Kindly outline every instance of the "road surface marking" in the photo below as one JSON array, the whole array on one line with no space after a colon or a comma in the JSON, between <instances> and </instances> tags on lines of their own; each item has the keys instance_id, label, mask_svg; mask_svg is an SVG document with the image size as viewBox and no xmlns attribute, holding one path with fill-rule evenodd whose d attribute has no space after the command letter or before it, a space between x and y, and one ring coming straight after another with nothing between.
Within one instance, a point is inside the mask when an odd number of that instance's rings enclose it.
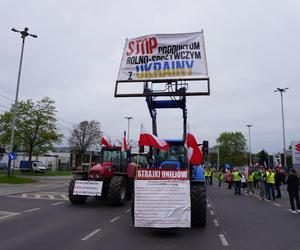
<instances>
[{"instance_id":1,"label":"road surface marking","mask_svg":"<svg viewBox=\"0 0 300 250\"><path fill-rule=\"evenodd\" d=\"M92 232L80 240L84 241L87 240L102 230L100 229L96 229L96 230Z\"/></svg>"},{"instance_id":2,"label":"road surface marking","mask_svg":"<svg viewBox=\"0 0 300 250\"><path fill-rule=\"evenodd\" d=\"M31 209L23 211L25 213L34 211L42 209L40 208L34 208L32 209Z\"/></svg>"},{"instance_id":3,"label":"road surface marking","mask_svg":"<svg viewBox=\"0 0 300 250\"><path fill-rule=\"evenodd\" d=\"M41 197L41 195L37 194L35 196L36 199L40 199Z\"/></svg>"},{"instance_id":4,"label":"road surface marking","mask_svg":"<svg viewBox=\"0 0 300 250\"><path fill-rule=\"evenodd\" d=\"M128 209L127 208L126 213L128 213L132 210L130 209Z\"/></svg>"},{"instance_id":5,"label":"road surface marking","mask_svg":"<svg viewBox=\"0 0 300 250\"><path fill-rule=\"evenodd\" d=\"M25 193L23 193L22 196L23 198L27 198L27 194Z\"/></svg>"},{"instance_id":6,"label":"road surface marking","mask_svg":"<svg viewBox=\"0 0 300 250\"><path fill-rule=\"evenodd\" d=\"M214 215L214 211L212 210L210 210L210 214L213 216Z\"/></svg>"},{"instance_id":7,"label":"road surface marking","mask_svg":"<svg viewBox=\"0 0 300 250\"><path fill-rule=\"evenodd\" d=\"M52 205L57 205L65 203L63 202L59 202L51 204Z\"/></svg>"},{"instance_id":8,"label":"road surface marking","mask_svg":"<svg viewBox=\"0 0 300 250\"><path fill-rule=\"evenodd\" d=\"M55 199L54 195L48 195L49 199Z\"/></svg>"},{"instance_id":9,"label":"road surface marking","mask_svg":"<svg viewBox=\"0 0 300 250\"><path fill-rule=\"evenodd\" d=\"M217 220L215 218L213 221L216 227L219 227L219 224Z\"/></svg>"},{"instance_id":10,"label":"road surface marking","mask_svg":"<svg viewBox=\"0 0 300 250\"><path fill-rule=\"evenodd\" d=\"M211 206L208 202L207 207L210 208L211 208Z\"/></svg>"},{"instance_id":11,"label":"road surface marking","mask_svg":"<svg viewBox=\"0 0 300 250\"><path fill-rule=\"evenodd\" d=\"M121 217L119 216L116 217L109 221L112 223L116 221Z\"/></svg>"},{"instance_id":12,"label":"road surface marking","mask_svg":"<svg viewBox=\"0 0 300 250\"><path fill-rule=\"evenodd\" d=\"M273 203L275 206L282 207L282 205L278 203Z\"/></svg>"},{"instance_id":13,"label":"road surface marking","mask_svg":"<svg viewBox=\"0 0 300 250\"><path fill-rule=\"evenodd\" d=\"M68 200L68 197L65 195L60 195L66 200Z\"/></svg>"},{"instance_id":14,"label":"road surface marking","mask_svg":"<svg viewBox=\"0 0 300 250\"><path fill-rule=\"evenodd\" d=\"M0 220L14 216L19 214L21 213L10 212L4 211L0 211Z\"/></svg>"},{"instance_id":15,"label":"road surface marking","mask_svg":"<svg viewBox=\"0 0 300 250\"><path fill-rule=\"evenodd\" d=\"M220 239L223 245L224 246L228 246L228 243L224 235L225 234L219 234Z\"/></svg>"}]
</instances>

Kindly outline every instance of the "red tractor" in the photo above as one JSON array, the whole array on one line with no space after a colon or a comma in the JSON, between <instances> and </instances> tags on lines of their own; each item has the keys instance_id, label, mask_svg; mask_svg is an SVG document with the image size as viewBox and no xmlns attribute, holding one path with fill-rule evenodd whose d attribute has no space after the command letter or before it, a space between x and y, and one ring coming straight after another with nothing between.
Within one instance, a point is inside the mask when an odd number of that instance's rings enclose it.
<instances>
[{"instance_id":1,"label":"red tractor","mask_svg":"<svg viewBox=\"0 0 300 250\"><path fill-rule=\"evenodd\" d=\"M121 151L121 147L112 146L114 147L103 147L101 153L100 163L93 166L87 171L76 171L76 175L71 179L68 192L71 203L76 204L83 204L89 196L100 196L109 200L111 205L118 206L123 205L126 199L131 199L135 166L135 164L131 163L131 154L130 150L125 151ZM94 193L85 190L91 189L98 184L101 188L100 193ZM84 190L80 192L77 192L79 183Z\"/></svg>"}]
</instances>

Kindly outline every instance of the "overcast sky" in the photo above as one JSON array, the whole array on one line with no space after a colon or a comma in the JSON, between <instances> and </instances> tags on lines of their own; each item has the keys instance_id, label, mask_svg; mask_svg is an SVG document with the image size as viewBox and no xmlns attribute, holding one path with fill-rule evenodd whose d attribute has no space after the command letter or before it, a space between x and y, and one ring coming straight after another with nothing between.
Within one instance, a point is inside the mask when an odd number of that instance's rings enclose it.
<instances>
[{"instance_id":1,"label":"overcast sky","mask_svg":"<svg viewBox=\"0 0 300 250\"><path fill-rule=\"evenodd\" d=\"M59 118L58 125L67 138L72 125L84 120L98 120L101 124L102 130L114 139L120 139L127 126L126 116L132 116L130 137L138 139L141 121L150 132L151 122L144 98L114 98L114 88L126 39L157 33L182 33L204 31L209 74L211 82L211 96L187 98L189 126L200 141L207 139L212 147L221 132L238 131L243 133L248 141L248 129L245 124L253 124L251 131L252 152L257 152L264 149L271 153L278 153L283 147L280 94L272 91L278 87L287 87L291 88L284 94L286 137L287 146L293 140L300 140L300 115L298 110L300 89L300 48L300 2L296 0L273 1L249 0L242 1L222 0L149 1L131 0L124 1L74 0L66 1L45 0L41 1L0 0L0 112L7 110L11 101L5 97L14 99L21 46L21 39L18 34L9 30L14 27L20 30L27 26L30 32L38 35L37 39L30 37L26 38L19 99L40 99L46 95L55 100ZM158 130L160 138L182 137L182 115L180 111L158 110Z\"/></svg>"}]
</instances>

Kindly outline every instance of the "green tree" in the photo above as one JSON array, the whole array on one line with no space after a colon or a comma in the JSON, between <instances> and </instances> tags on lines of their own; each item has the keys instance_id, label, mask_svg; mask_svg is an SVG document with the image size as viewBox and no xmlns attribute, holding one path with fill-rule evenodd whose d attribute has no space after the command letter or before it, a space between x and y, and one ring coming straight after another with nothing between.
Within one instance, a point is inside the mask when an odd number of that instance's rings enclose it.
<instances>
[{"instance_id":1,"label":"green tree","mask_svg":"<svg viewBox=\"0 0 300 250\"><path fill-rule=\"evenodd\" d=\"M48 151L53 149L53 144L61 142L63 135L59 133L56 127L56 120L55 116L56 112L55 101L45 96L44 98L35 102L31 100L27 100L19 102L16 107L16 117L17 117L15 129L15 135L13 149L14 151L19 150L23 150L28 153L30 163L33 155L40 155L45 153ZM0 127L3 132L0 138L0 143L1 143L7 146L10 142L13 112L12 111L14 107L12 105L11 110L0 115Z\"/></svg>"},{"instance_id":2,"label":"green tree","mask_svg":"<svg viewBox=\"0 0 300 250\"><path fill-rule=\"evenodd\" d=\"M267 165L268 167L268 154L264 149L257 154L259 163L260 166L264 166Z\"/></svg>"},{"instance_id":3,"label":"green tree","mask_svg":"<svg viewBox=\"0 0 300 250\"><path fill-rule=\"evenodd\" d=\"M72 148L79 156L79 164L82 164L83 157L87 150L94 146L98 144L100 144L102 134L101 130L100 123L94 120L90 121L82 121L74 126L71 136L69 139L69 144Z\"/></svg>"},{"instance_id":4,"label":"green tree","mask_svg":"<svg viewBox=\"0 0 300 250\"><path fill-rule=\"evenodd\" d=\"M245 162L245 156L246 140L242 133L240 132L222 132L217 140L217 142L219 145L220 163L222 167L226 162L233 164L231 165L236 165L240 166L244 164Z\"/></svg>"}]
</instances>

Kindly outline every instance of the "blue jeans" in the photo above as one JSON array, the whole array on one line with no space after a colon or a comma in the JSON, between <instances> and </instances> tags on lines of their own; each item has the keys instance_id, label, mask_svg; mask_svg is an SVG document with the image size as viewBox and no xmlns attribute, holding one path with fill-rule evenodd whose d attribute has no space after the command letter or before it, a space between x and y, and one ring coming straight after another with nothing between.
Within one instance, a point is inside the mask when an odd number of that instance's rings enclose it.
<instances>
[{"instance_id":1,"label":"blue jeans","mask_svg":"<svg viewBox=\"0 0 300 250\"><path fill-rule=\"evenodd\" d=\"M274 184L270 183L267 183L266 186L267 199L270 200L271 200L271 197L272 195L272 199L275 200L275 195Z\"/></svg>"},{"instance_id":2,"label":"blue jeans","mask_svg":"<svg viewBox=\"0 0 300 250\"><path fill-rule=\"evenodd\" d=\"M235 189L234 194L241 194L241 181L234 181L234 187Z\"/></svg>"}]
</instances>

